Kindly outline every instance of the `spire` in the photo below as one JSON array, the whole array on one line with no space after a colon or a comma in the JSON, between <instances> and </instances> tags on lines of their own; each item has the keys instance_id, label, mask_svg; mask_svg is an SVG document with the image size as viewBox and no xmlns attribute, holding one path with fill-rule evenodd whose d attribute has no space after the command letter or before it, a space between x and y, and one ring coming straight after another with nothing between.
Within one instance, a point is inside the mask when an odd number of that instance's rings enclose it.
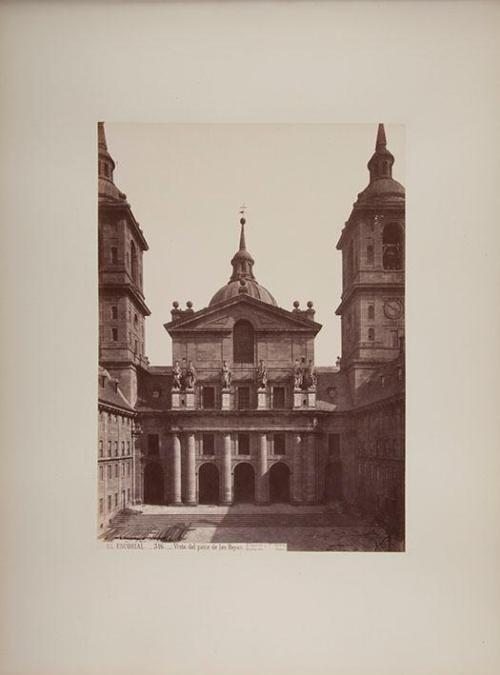
<instances>
[{"instance_id":1,"label":"spire","mask_svg":"<svg viewBox=\"0 0 500 675\"><path fill-rule=\"evenodd\" d=\"M113 172L115 168L115 163L108 151L104 126L104 122L98 122L98 174L100 179L106 179L113 182Z\"/></svg>"},{"instance_id":2,"label":"spire","mask_svg":"<svg viewBox=\"0 0 500 675\"><path fill-rule=\"evenodd\" d=\"M232 259L231 264L233 267L233 271L230 280L255 279L252 269L254 262L252 257L246 248L245 233L245 228L246 220L244 216L246 207L242 206L240 210L241 217L240 220L240 227L241 225L240 236L239 249Z\"/></svg>"},{"instance_id":3,"label":"spire","mask_svg":"<svg viewBox=\"0 0 500 675\"><path fill-rule=\"evenodd\" d=\"M370 183L381 178L392 178L392 167L394 163L394 157L387 148L387 144L384 123L379 123L377 133L375 149L375 152L368 163L368 168L370 172Z\"/></svg>"},{"instance_id":4,"label":"spire","mask_svg":"<svg viewBox=\"0 0 500 675\"><path fill-rule=\"evenodd\" d=\"M101 150L107 152L107 146L104 127L104 122L98 122L98 144L99 150Z\"/></svg>"}]
</instances>

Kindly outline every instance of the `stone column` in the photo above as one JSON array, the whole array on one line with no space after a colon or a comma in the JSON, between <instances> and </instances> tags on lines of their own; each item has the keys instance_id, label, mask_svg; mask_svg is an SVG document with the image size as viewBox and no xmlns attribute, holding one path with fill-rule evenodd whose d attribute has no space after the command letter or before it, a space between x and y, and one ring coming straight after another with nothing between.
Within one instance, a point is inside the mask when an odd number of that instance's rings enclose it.
<instances>
[{"instance_id":1,"label":"stone column","mask_svg":"<svg viewBox=\"0 0 500 675\"><path fill-rule=\"evenodd\" d=\"M195 435L191 433L186 435L186 453L185 457L186 461L186 490L185 494L186 500L186 505L196 505L196 480L195 457Z\"/></svg>"},{"instance_id":2,"label":"stone column","mask_svg":"<svg viewBox=\"0 0 500 675\"><path fill-rule=\"evenodd\" d=\"M293 449L292 464L293 468L292 489L292 501L296 504L301 504L303 500L302 483L302 453L303 455L302 440L300 434L294 434L293 439Z\"/></svg>"},{"instance_id":3,"label":"stone column","mask_svg":"<svg viewBox=\"0 0 500 675\"><path fill-rule=\"evenodd\" d=\"M310 504L316 502L316 460L315 435L310 432L307 436L307 440L305 468L305 501Z\"/></svg>"},{"instance_id":4,"label":"stone column","mask_svg":"<svg viewBox=\"0 0 500 675\"><path fill-rule=\"evenodd\" d=\"M222 504L227 505L231 504L233 500L232 480L231 469L231 435L227 433L223 435L223 457L222 480Z\"/></svg>"},{"instance_id":5,"label":"stone column","mask_svg":"<svg viewBox=\"0 0 500 675\"><path fill-rule=\"evenodd\" d=\"M267 434L263 433L259 435L259 440L257 464L256 485L256 503L261 504L265 504L269 503L269 486L267 470Z\"/></svg>"},{"instance_id":6,"label":"stone column","mask_svg":"<svg viewBox=\"0 0 500 675\"><path fill-rule=\"evenodd\" d=\"M182 504L181 491L181 441L178 434L173 434L172 439L172 485L170 498L172 504L177 505Z\"/></svg>"}]
</instances>

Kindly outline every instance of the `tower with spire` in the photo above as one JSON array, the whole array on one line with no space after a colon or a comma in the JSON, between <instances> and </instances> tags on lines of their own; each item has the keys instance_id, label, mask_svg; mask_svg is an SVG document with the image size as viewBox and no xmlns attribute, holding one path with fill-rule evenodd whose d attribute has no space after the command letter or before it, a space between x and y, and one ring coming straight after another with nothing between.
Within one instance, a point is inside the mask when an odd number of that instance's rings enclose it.
<instances>
[{"instance_id":1,"label":"tower with spire","mask_svg":"<svg viewBox=\"0 0 500 675\"><path fill-rule=\"evenodd\" d=\"M342 252L342 291L341 302L335 313L341 316L342 332L342 369L348 376L354 402L359 388L382 364L397 358L404 343L404 242L405 220L405 191L403 186L391 177L395 158L388 149L384 125L379 123L376 138L375 151L367 164L370 176L368 186L358 195L349 218L342 232L336 248Z\"/></svg>"},{"instance_id":2,"label":"tower with spire","mask_svg":"<svg viewBox=\"0 0 500 675\"><path fill-rule=\"evenodd\" d=\"M118 381L121 390L133 407L137 400L137 371L147 365L145 354L145 318L150 312L145 302L143 290L143 252L148 250L147 242L124 193L119 190L114 181L115 163L108 150L103 122L98 122L98 201L99 287L99 362Z\"/></svg>"}]
</instances>

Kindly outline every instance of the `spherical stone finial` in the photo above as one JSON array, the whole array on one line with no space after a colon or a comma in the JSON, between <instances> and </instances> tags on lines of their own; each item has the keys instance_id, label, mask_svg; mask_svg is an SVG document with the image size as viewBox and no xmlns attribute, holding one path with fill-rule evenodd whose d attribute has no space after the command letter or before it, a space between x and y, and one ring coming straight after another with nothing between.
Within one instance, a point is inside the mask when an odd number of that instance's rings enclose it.
<instances>
[{"instance_id":1,"label":"spherical stone finial","mask_svg":"<svg viewBox=\"0 0 500 675\"><path fill-rule=\"evenodd\" d=\"M177 301L173 301L173 307L174 309L178 309L179 307L179 302Z\"/></svg>"},{"instance_id":2,"label":"spherical stone finial","mask_svg":"<svg viewBox=\"0 0 500 675\"><path fill-rule=\"evenodd\" d=\"M296 309L298 309L300 305L300 302L297 300L296 299L293 303L293 307Z\"/></svg>"},{"instance_id":3,"label":"spherical stone finial","mask_svg":"<svg viewBox=\"0 0 500 675\"><path fill-rule=\"evenodd\" d=\"M310 309L314 308L313 307L313 303L311 300L307 302L307 307Z\"/></svg>"},{"instance_id":4,"label":"spherical stone finial","mask_svg":"<svg viewBox=\"0 0 500 675\"><path fill-rule=\"evenodd\" d=\"M239 283L241 287L242 287L246 286L246 282L245 279L240 279Z\"/></svg>"},{"instance_id":5,"label":"spherical stone finial","mask_svg":"<svg viewBox=\"0 0 500 675\"><path fill-rule=\"evenodd\" d=\"M247 220L243 217L240 218L240 223L241 225L245 225L246 221Z\"/></svg>"},{"instance_id":6,"label":"spherical stone finial","mask_svg":"<svg viewBox=\"0 0 500 675\"><path fill-rule=\"evenodd\" d=\"M187 308L190 309L193 307L193 303L191 301L187 301L186 304Z\"/></svg>"}]
</instances>

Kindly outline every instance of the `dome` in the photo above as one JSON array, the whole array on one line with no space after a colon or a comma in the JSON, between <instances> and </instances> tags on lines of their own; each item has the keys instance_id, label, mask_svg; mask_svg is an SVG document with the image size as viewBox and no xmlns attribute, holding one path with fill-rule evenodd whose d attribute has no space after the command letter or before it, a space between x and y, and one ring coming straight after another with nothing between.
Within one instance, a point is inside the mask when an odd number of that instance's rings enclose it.
<instances>
[{"instance_id":1,"label":"dome","mask_svg":"<svg viewBox=\"0 0 500 675\"><path fill-rule=\"evenodd\" d=\"M405 200L405 188L398 182L391 178L379 178L372 181L362 192L358 194L358 202L384 199Z\"/></svg>"},{"instance_id":2,"label":"dome","mask_svg":"<svg viewBox=\"0 0 500 675\"><path fill-rule=\"evenodd\" d=\"M239 280L232 280L217 291L210 301L209 306L212 306L238 296L242 294L240 290L242 287ZM272 305L277 306L277 302L268 290L266 289L253 279L246 279L246 295L255 298Z\"/></svg>"}]
</instances>

